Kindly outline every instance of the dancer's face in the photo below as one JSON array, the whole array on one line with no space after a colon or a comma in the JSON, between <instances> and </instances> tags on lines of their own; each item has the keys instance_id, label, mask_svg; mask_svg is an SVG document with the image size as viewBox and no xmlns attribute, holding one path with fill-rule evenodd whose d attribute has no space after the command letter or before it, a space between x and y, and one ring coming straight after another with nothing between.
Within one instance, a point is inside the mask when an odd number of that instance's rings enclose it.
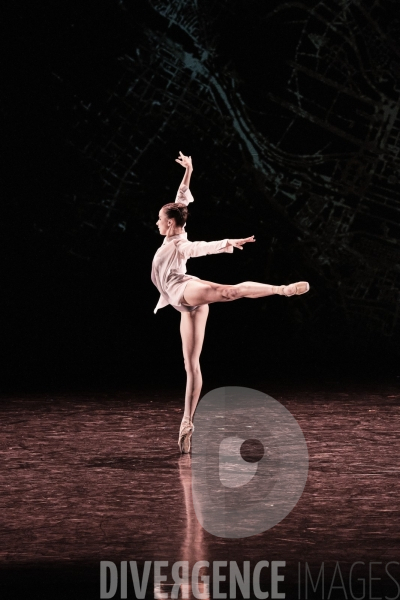
<instances>
[{"instance_id":1,"label":"dancer's face","mask_svg":"<svg viewBox=\"0 0 400 600\"><path fill-rule=\"evenodd\" d=\"M159 229L161 235L166 235L169 228L169 224L167 223L171 222L174 226L173 220L168 218L163 208L162 208L159 213L159 219L157 222L157 226Z\"/></svg>"}]
</instances>

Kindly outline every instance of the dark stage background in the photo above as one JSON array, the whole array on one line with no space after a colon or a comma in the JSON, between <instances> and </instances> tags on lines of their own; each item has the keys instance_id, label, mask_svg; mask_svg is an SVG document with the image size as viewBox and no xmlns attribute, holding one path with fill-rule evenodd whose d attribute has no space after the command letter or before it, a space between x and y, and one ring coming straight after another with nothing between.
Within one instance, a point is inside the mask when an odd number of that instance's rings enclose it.
<instances>
[{"instance_id":1,"label":"dark stage background","mask_svg":"<svg viewBox=\"0 0 400 600\"><path fill-rule=\"evenodd\" d=\"M184 172L174 161L180 151L193 157L194 169L191 188L195 199L187 226L189 239L206 241L255 235L257 241L232 255L208 256L188 261L188 272L217 282L236 283L249 280L279 284L308 279L312 291L303 297L289 299L277 297L211 305L202 360L204 379L218 379L221 385L243 384L243 376L260 378L354 374L361 377L382 374L397 378L399 320L399 167L400 5L390 0L288 2L241 0L164 0L13 3L6 21L9 39L2 89L3 186L2 355L3 385L18 388L175 382L185 384L179 329L180 315L169 306L153 315L159 294L150 279L151 261L162 240L155 225L160 207L173 199Z\"/></svg>"}]
</instances>

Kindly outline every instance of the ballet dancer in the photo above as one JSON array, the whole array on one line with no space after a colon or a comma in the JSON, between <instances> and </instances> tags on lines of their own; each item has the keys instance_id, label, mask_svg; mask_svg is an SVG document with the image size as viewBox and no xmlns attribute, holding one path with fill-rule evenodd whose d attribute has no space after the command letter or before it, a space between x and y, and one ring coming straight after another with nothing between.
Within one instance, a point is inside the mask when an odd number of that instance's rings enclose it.
<instances>
[{"instance_id":1,"label":"ballet dancer","mask_svg":"<svg viewBox=\"0 0 400 600\"><path fill-rule=\"evenodd\" d=\"M188 212L188 206L194 199L189 189L190 180L193 169L191 157L178 152L180 156L175 160L186 170L174 203L165 204L159 212L157 226L161 235L166 237L153 258L151 278L160 293L160 297L154 312L169 304L181 313L180 330L181 335L185 368L187 376L184 413L179 432L178 445L181 453L189 453L191 444L190 439L194 429L193 418L202 387L202 378L199 360L204 338L206 323L209 311L209 304L216 302L227 302L243 298L257 298L277 294L289 297L306 293L310 290L309 282L299 282L288 285L277 286L248 281L234 285L220 284L204 280L186 273L186 263L189 258L225 252L232 253L234 248L243 249L244 244L255 242L254 235L246 238L206 242L202 241L192 242L188 240L185 229Z\"/></svg>"}]
</instances>

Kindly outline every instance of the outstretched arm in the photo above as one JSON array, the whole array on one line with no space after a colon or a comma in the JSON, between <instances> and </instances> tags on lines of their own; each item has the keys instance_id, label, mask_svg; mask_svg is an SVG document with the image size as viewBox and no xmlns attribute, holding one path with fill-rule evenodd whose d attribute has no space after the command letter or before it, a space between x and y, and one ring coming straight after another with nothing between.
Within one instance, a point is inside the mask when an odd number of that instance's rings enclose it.
<instances>
[{"instance_id":1,"label":"outstretched arm","mask_svg":"<svg viewBox=\"0 0 400 600\"><path fill-rule=\"evenodd\" d=\"M255 242L254 235L248 238L238 239L226 239L218 241L208 242L203 241L193 242L186 240L175 240L174 243L181 255L186 259L203 256L207 254L215 254L224 252L233 253L234 246L243 250L242 245L248 242Z\"/></svg>"},{"instance_id":2,"label":"outstretched arm","mask_svg":"<svg viewBox=\"0 0 400 600\"><path fill-rule=\"evenodd\" d=\"M247 238L235 239L228 239L228 245L231 245L242 250L243 250L243 244L250 242L255 242L254 235Z\"/></svg>"}]
</instances>

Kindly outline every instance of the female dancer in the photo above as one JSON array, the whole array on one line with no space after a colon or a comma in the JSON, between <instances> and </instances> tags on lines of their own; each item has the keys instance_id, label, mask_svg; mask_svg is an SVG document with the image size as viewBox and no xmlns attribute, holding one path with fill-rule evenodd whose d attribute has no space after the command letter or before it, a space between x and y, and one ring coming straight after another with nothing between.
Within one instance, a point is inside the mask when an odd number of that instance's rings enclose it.
<instances>
[{"instance_id":1,"label":"female dancer","mask_svg":"<svg viewBox=\"0 0 400 600\"><path fill-rule=\"evenodd\" d=\"M164 205L160 210L157 225L161 235L165 236L163 243L156 253L153 261L151 278L160 293L160 298L154 312L169 304L181 313L180 329L182 340L184 360L187 377L184 414L180 428L178 442L180 453L188 453L190 449L190 440L194 427L192 420L202 388L202 378L199 361L210 303L232 301L243 297L256 298L277 294L288 296L298 295L308 292L310 288L308 282L299 282L288 285L276 286L247 281L236 285L217 284L186 273L186 262L188 258L224 252L233 253L234 246L242 250L245 243L255 242L254 235L244 239L227 239L211 242L190 242L184 229L188 214L187 205L194 200L189 188L190 179L193 170L191 157L184 156L180 151L180 157L175 160L185 168L185 174L179 188L175 202Z\"/></svg>"}]
</instances>

